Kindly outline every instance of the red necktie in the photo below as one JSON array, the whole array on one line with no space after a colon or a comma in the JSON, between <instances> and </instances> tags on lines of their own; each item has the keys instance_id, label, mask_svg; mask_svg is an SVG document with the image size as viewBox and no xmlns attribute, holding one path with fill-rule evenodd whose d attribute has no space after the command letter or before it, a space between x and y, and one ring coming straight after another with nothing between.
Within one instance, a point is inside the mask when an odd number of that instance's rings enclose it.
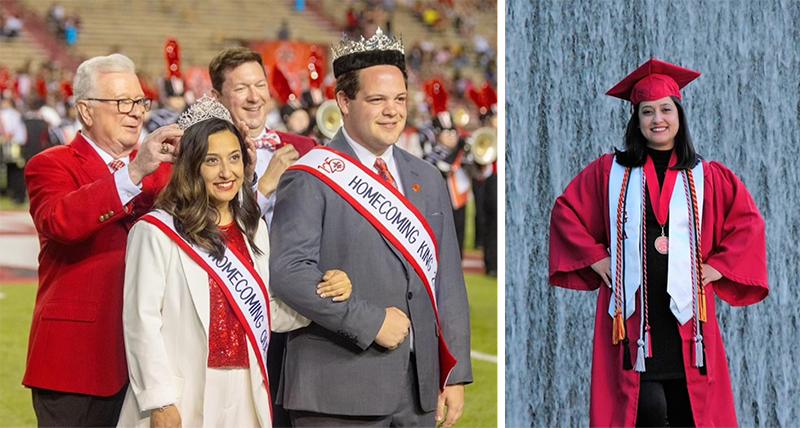
<instances>
[{"instance_id":1,"label":"red necktie","mask_svg":"<svg viewBox=\"0 0 800 428\"><path fill-rule=\"evenodd\" d=\"M381 177L394 187L397 188L397 184L395 180L391 174L384 160L379 157L375 159L374 167L378 172Z\"/></svg>"},{"instance_id":2,"label":"red necktie","mask_svg":"<svg viewBox=\"0 0 800 428\"><path fill-rule=\"evenodd\" d=\"M124 162L118 159L116 159L108 163L108 166L112 169L112 173L115 172L124 166L125 166Z\"/></svg>"}]
</instances>

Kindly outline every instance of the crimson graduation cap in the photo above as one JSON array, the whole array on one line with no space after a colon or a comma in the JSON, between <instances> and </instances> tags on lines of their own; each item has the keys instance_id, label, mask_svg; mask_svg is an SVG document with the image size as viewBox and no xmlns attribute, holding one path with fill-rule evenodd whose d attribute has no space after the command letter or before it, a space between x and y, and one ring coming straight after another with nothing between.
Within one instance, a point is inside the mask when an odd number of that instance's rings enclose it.
<instances>
[{"instance_id":1,"label":"crimson graduation cap","mask_svg":"<svg viewBox=\"0 0 800 428\"><path fill-rule=\"evenodd\" d=\"M681 100L680 90L702 73L655 59L649 59L624 78L605 94L629 101L634 105L644 101L654 101L669 96L675 96Z\"/></svg>"}]
</instances>

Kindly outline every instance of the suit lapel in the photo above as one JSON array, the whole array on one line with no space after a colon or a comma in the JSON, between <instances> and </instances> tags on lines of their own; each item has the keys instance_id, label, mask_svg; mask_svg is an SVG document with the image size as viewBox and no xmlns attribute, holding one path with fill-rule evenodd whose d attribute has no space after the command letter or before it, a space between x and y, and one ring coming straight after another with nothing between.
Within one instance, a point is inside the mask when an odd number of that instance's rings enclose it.
<instances>
[{"instance_id":1,"label":"suit lapel","mask_svg":"<svg viewBox=\"0 0 800 428\"><path fill-rule=\"evenodd\" d=\"M70 144L79 163L84 171L91 177L92 181L97 181L102 179L111 174L107 166L103 161L99 154L95 150L85 139L80 132L79 132Z\"/></svg>"},{"instance_id":2,"label":"suit lapel","mask_svg":"<svg viewBox=\"0 0 800 428\"><path fill-rule=\"evenodd\" d=\"M404 191L408 197L409 193L413 193L411 188L416 181L417 174L404 171L408 169L409 162L404 158L401 162L398 156L402 152L395 146L395 162L397 162L398 170L400 173L403 184ZM344 153L360 162L363 162L357 156L348 142L340 129L329 144L330 147ZM400 251L381 233L379 233L386 244L401 261L408 272L410 268L407 261ZM372 170L370 166L365 165L368 169ZM415 206L419 207L416 203L412 201ZM366 219L363 220L368 222Z\"/></svg>"},{"instance_id":3,"label":"suit lapel","mask_svg":"<svg viewBox=\"0 0 800 428\"><path fill-rule=\"evenodd\" d=\"M350 145L344 136L342 129L340 129L335 135L329 143L328 146L334 149L344 153L358 160L358 158Z\"/></svg>"},{"instance_id":4,"label":"suit lapel","mask_svg":"<svg viewBox=\"0 0 800 428\"><path fill-rule=\"evenodd\" d=\"M199 265L184 251L180 248L179 252L180 262L184 273L186 284L197 314L203 325L207 340L207 334L209 330L210 306L209 277L207 272Z\"/></svg>"},{"instance_id":5,"label":"suit lapel","mask_svg":"<svg viewBox=\"0 0 800 428\"><path fill-rule=\"evenodd\" d=\"M430 185L433 183L426 183L420 184L420 174L418 170L408 157L413 156L396 146L394 148L394 157L402 183L404 195L418 211L424 215L425 209L425 202L424 195L421 191L423 185Z\"/></svg>"}]
</instances>

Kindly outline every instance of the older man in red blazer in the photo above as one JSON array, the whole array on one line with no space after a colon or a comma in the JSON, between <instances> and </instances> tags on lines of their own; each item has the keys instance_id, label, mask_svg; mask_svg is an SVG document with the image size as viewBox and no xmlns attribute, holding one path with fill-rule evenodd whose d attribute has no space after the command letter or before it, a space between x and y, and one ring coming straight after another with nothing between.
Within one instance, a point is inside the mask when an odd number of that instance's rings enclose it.
<instances>
[{"instance_id":1,"label":"older man in red blazer","mask_svg":"<svg viewBox=\"0 0 800 428\"><path fill-rule=\"evenodd\" d=\"M118 54L86 60L78 69L73 84L82 130L70 144L49 149L33 157L25 167L25 178L29 189L30 209L40 241L39 282L30 334L26 371L22 383L32 389L33 405L40 426L116 426L128 378L123 341L121 317L125 251L128 231L137 217L150 209L156 195L168 178L169 166L177 153L177 142L182 132L176 127L161 128L148 136L136 153L134 149L138 141L145 113L150 107L150 100L145 98L131 60Z\"/></svg>"}]
</instances>

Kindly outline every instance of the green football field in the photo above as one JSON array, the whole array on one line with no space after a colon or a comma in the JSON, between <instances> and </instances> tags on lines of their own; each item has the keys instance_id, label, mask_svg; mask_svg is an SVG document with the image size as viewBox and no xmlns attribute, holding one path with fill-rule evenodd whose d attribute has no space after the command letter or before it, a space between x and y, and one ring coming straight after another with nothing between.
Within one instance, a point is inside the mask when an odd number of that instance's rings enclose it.
<instances>
[{"instance_id":1,"label":"green football field","mask_svg":"<svg viewBox=\"0 0 800 428\"><path fill-rule=\"evenodd\" d=\"M32 410L30 392L20 385L24 370L27 341L36 289L35 284L22 284L18 285L0 285L0 427L31 427L37 424ZM483 275L467 274L466 278L469 297L472 327L472 350L492 356L497 355L497 280ZM483 359L472 358L474 383L466 387L466 402L463 416L456 426L465 427L496 427L497 413L497 364Z\"/></svg>"}]
</instances>

